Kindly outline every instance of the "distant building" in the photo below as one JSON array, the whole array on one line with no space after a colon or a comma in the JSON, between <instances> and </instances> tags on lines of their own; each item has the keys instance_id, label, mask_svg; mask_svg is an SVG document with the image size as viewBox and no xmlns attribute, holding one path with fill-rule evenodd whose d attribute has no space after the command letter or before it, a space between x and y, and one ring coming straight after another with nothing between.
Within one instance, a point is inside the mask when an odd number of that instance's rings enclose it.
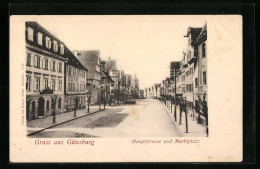
<instances>
[{"instance_id":1,"label":"distant building","mask_svg":"<svg viewBox=\"0 0 260 169\"><path fill-rule=\"evenodd\" d=\"M199 35L196 39L194 43L196 47L198 52L197 57L197 63L195 68L195 72L193 77L195 101L195 104L198 104L198 99L197 95L198 95L202 98L205 93L206 98L206 102L208 99L208 90L207 75L208 77L207 68L207 52L206 48L207 44L207 24L205 24L202 30Z\"/></svg>"},{"instance_id":2,"label":"distant building","mask_svg":"<svg viewBox=\"0 0 260 169\"><path fill-rule=\"evenodd\" d=\"M100 56L100 52L97 50L89 50L85 51L74 51L75 55L82 65L88 69L87 78L87 89L91 94L91 103L94 104L98 102L101 96L101 73Z\"/></svg>"},{"instance_id":3,"label":"distant building","mask_svg":"<svg viewBox=\"0 0 260 169\"><path fill-rule=\"evenodd\" d=\"M194 96L193 91L194 87L193 86L193 77L195 70L195 69L197 62L197 47L195 44L195 42L198 36L200 35L202 28L197 28L189 27L187 33L184 37L187 37L187 48L185 53L184 53L182 69L182 76L185 78L183 87L185 87L184 94L183 92L184 97L186 97L187 102L192 104L194 100Z\"/></svg>"},{"instance_id":4,"label":"distant building","mask_svg":"<svg viewBox=\"0 0 260 169\"><path fill-rule=\"evenodd\" d=\"M79 109L86 108L86 104L87 100L86 95L86 85L87 73L88 71L79 61L69 49L65 47L65 50L66 56L68 60L65 64L65 70L66 68L65 75L65 98L66 96L65 103L65 107L66 111L71 111L75 109L75 108Z\"/></svg>"},{"instance_id":5,"label":"distant building","mask_svg":"<svg viewBox=\"0 0 260 169\"><path fill-rule=\"evenodd\" d=\"M112 78L110 76L106 71L103 70L105 70L104 67L106 63L105 61L101 61L101 88L103 93L103 97L105 97L107 101L109 100L111 92L111 84L114 84L114 82Z\"/></svg>"},{"instance_id":6,"label":"distant building","mask_svg":"<svg viewBox=\"0 0 260 169\"><path fill-rule=\"evenodd\" d=\"M26 22L25 25L26 55L26 91L27 95L26 102L26 119L29 120L43 116L50 116L52 112L55 108L56 113L60 113L64 112L64 67L66 60L67 62L65 47L64 43L57 38L44 28L36 22ZM58 101L54 105L56 96Z\"/></svg>"}]
</instances>

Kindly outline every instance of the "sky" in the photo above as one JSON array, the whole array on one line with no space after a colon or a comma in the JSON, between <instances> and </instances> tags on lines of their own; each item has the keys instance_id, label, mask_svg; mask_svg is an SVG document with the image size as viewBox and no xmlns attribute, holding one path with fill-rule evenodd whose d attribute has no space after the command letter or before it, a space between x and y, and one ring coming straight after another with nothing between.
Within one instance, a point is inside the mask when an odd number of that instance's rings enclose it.
<instances>
[{"instance_id":1,"label":"sky","mask_svg":"<svg viewBox=\"0 0 260 169\"><path fill-rule=\"evenodd\" d=\"M184 36L187 32L188 27L203 27L206 21L205 16L157 15L97 15L71 16L36 16L31 19L36 21L63 42L65 43L70 50L99 50L101 59L105 60L109 58L117 60L118 69L124 70L126 74L136 74L140 84L140 88L143 89L147 87L151 87L154 83L159 83L170 75L170 61L180 61L182 57L182 53L186 48L187 44L187 40Z\"/></svg>"}]
</instances>

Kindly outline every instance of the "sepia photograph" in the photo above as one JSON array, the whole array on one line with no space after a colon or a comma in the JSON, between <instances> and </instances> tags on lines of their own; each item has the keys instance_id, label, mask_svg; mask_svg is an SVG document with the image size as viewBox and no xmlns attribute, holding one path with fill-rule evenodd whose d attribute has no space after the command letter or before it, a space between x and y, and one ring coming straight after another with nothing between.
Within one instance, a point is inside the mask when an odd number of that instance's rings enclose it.
<instances>
[{"instance_id":1,"label":"sepia photograph","mask_svg":"<svg viewBox=\"0 0 260 169\"><path fill-rule=\"evenodd\" d=\"M138 137L182 137L209 137L208 119L207 48L207 21L202 19L194 21L186 19L180 24L174 17L167 18L150 16L134 17L125 16L120 18L116 17L102 17L97 20L90 17L82 17L80 21L64 18L53 19L48 21L39 17L39 21L25 21L26 55L26 121L28 137L46 138L67 137L127 137L131 136ZM97 31L98 26L104 28Z\"/></svg>"}]
</instances>

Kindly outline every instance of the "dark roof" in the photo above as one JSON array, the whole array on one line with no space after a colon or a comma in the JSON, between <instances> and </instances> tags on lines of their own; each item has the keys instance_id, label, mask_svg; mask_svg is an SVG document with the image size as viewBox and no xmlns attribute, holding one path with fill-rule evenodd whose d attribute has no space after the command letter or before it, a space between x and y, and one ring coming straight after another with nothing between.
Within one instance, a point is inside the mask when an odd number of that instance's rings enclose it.
<instances>
[{"instance_id":1,"label":"dark roof","mask_svg":"<svg viewBox=\"0 0 260 169\"><path fill-rule=\"evenodd\" d=\"M76 58L72 52L65 46L64 51L65 54L64 54L67 59L68 57L68 64L69 64L78 68L81 69L88 71L88 69L84 66L82 65L80 61Z\"/></svg>"},{"instance_id":2,"label":"dark roof","mask_svg":"<svg viewBox=\"0 0 260 169\"><path fill-rule=\"evenodd\" d=\"M106 61L105 71L108 72L111 70L115 70L113 69L117 70L117 67L116 60L106 60L105 63Z\"/></svg>"},{"instance_id":3,"label":"dark roof","mask_svg":"<svg viewBox=\"0 0 260 169\"><path fill-rule=\"evenodd\" d=\"M57 38L57 37L50 33L50 32L40 25L35 21L27 21L26 23L41 31L45 33L52 38L57 40L61 42L62 41Z\"/></svg>"},{"instance_id":4,"label":"dark roof","mask_svg":"<svg viewBox=\"0 0 260 169\"><path fill-rule=\"evenodd\" d=\"M101 70L101 78L104 77L102 78L106 77L109 81L114 82L112 78L111 79L111 75L110 77L108 73L106 73L102 68Z\"/></svg>"},{"instance_id":5,"label":"dark roof","mask_svg":"<svg viewBox=\"0 0 260 169\"><path fill-rule=\"evenodd\" d=\"M82 65L86 67L88 70L88 77L89 79L93 79L96 71L96 67L98 64L99 54L100 54L98 50L88 50L84 51L77 51L78 55L76 56L79 61L80 61Z\"/></svg>"},{"instance_id":6,"label":"dark roof","mask_svg":"<svg viewBox=\"0 0 260 169\"><path fill-rule=\"evenodd\" d=\"M33 28L38 30L42 32L43 33L47 34L50 38L57 40L59 42L64 44L64 57L68 59L68 64L69 64L83 70L87 71L89 70L85 68L78 60L69 49L64 43L55 36L48 31L36 22L34 21L27 21L26 24L28 24L33 27ZM46 49L44 50L48 50L50 49ZM52 51L51 51L52 53L54 52Z\"/></svg>"},{"instance_id":7,"label":"dark roof","mask_svg":"<svg viewBox=\"0 0 260 169\"><path fill-rule=\"evenodd\" d=\"M207 23L205 23L205 24L201 31L199 35L196 39L195 43L198 43L199 44L205 41L206 39L207 41Z\"/></svg>"},{"instance_id":8,"label":"dark roof","mask_svg":"<svg viewBox=\"0 0 260 169\"><path fill-rule=\"evenodd\" d=\"M189 34L191 34L191 43L193 43L199 35L202 29L203 28L199 28L189 27L187 31L187 35L185 35L185 37L189 37Z\"/></svg>"}]
</instances>

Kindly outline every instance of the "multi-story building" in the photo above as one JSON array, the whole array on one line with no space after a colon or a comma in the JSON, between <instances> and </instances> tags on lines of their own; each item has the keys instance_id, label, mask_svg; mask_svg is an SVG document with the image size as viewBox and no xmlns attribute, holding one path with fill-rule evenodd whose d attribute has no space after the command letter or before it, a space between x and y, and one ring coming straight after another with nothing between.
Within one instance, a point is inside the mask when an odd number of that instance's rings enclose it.
<instances>
[{"instance_id":1,"label":"multi-story building","mask_svg":"<svg viewBox=\"0 0 260 169\"><path fill-rule=\"evenodd\" d=\"M197 56L197 63L195 68L195 72L193 77L194 87L194 92L195 98L194 96L195 101L195 105L198 104L198 95L202 98L205 93L206 98L206 102L208 100L207 83L207 54L206 50L207 42L207 24L205 24L202 30L199 35L196 39L195 41L195 45L197 48L198 53Z\"/></svg>"},{"instance_id":2,"label":"multi-story building","mask_svg":"<svg viewBox=\"0 0 260 169\"><path fill-rule=\"evenodd\" d=\"M91 94L91 103L93 104L98 102L101 96L101 73L100 56L100 52L97 50L89 50L85 51L74 51L74 53L75 55L82 65L88 69L87 78L87 90L89 90Z\"/></svg>"},{"instance_id":3,"label":"multi-story building","mask_svg":"<svg viewBox=\"0 0 260 169\"><path fill-rule=\"evenodd\" d=\"M182 76L185 76L185 83L184 81L185 87L184 85L185 89L184 96L189 104L193 104L194 102L194 97L193 88L194 90L193 79L194 72L197 62L197 48L195 44L195 42L200 33L202 29L203 28L197 28L189 27L187 33L184 37L186 37L188 38L187 43L187 47L185 55L184 53L183 64L183 69Z\"/></svg>"},{"instance_id":4,"label":"multi-story building","mask_svg":"<svg viewBox=\"0 0 260 169\"><path fill-rule=\"evenodd\" d=\"M87 100L86 95L86 82L88 69L84 67L74 55L66 46L65 48L65 54L67 59L68 57L68 61L65 64L65 107L66 111L71 111L75 109L75 108L79 109L86 108L86 104Z\"/></svg>"},{"instance_id":5,"label":"multi-story building","mask_svg":"<svg viewBox=\"0 0 260 169\"><path fill-rule=\"evenodd\" d=\"M27 102L26 115L27 121L42 116L50 116L54 109L58 114L64 112L64 64L67 59L65 56L64 46L65 47L64 43L57 38L44 28L36 22L25 22L26 29L25 33L26 47L26 86Z\"/></svg>"},{"instance_id":6,"label":"multi-story building","mask_svg":"<svg viewBox=\"0 0 260 169\"><path fill-rule=\"evenodd\" d=\"M128 74L126 74L126 89L127 95L130 95L131 93L131 89L132 79L132 75Z\"/></svg>"},{"instance_id":7,"label":"multi-story building","mask_svg":"<svg viewBox=\"0 0 260 169\"><path fill-rule=\"evenodd\" d=\"M106 98L106 101L108 101L110 97L111 91L111 84L115 83L114 82L107 72L106 73L102 67L101 72L101 90L103 91L101 91L104 98ZM101 65L105 64L103 60L101 63Z\"/></svg>"}]
</instances>

